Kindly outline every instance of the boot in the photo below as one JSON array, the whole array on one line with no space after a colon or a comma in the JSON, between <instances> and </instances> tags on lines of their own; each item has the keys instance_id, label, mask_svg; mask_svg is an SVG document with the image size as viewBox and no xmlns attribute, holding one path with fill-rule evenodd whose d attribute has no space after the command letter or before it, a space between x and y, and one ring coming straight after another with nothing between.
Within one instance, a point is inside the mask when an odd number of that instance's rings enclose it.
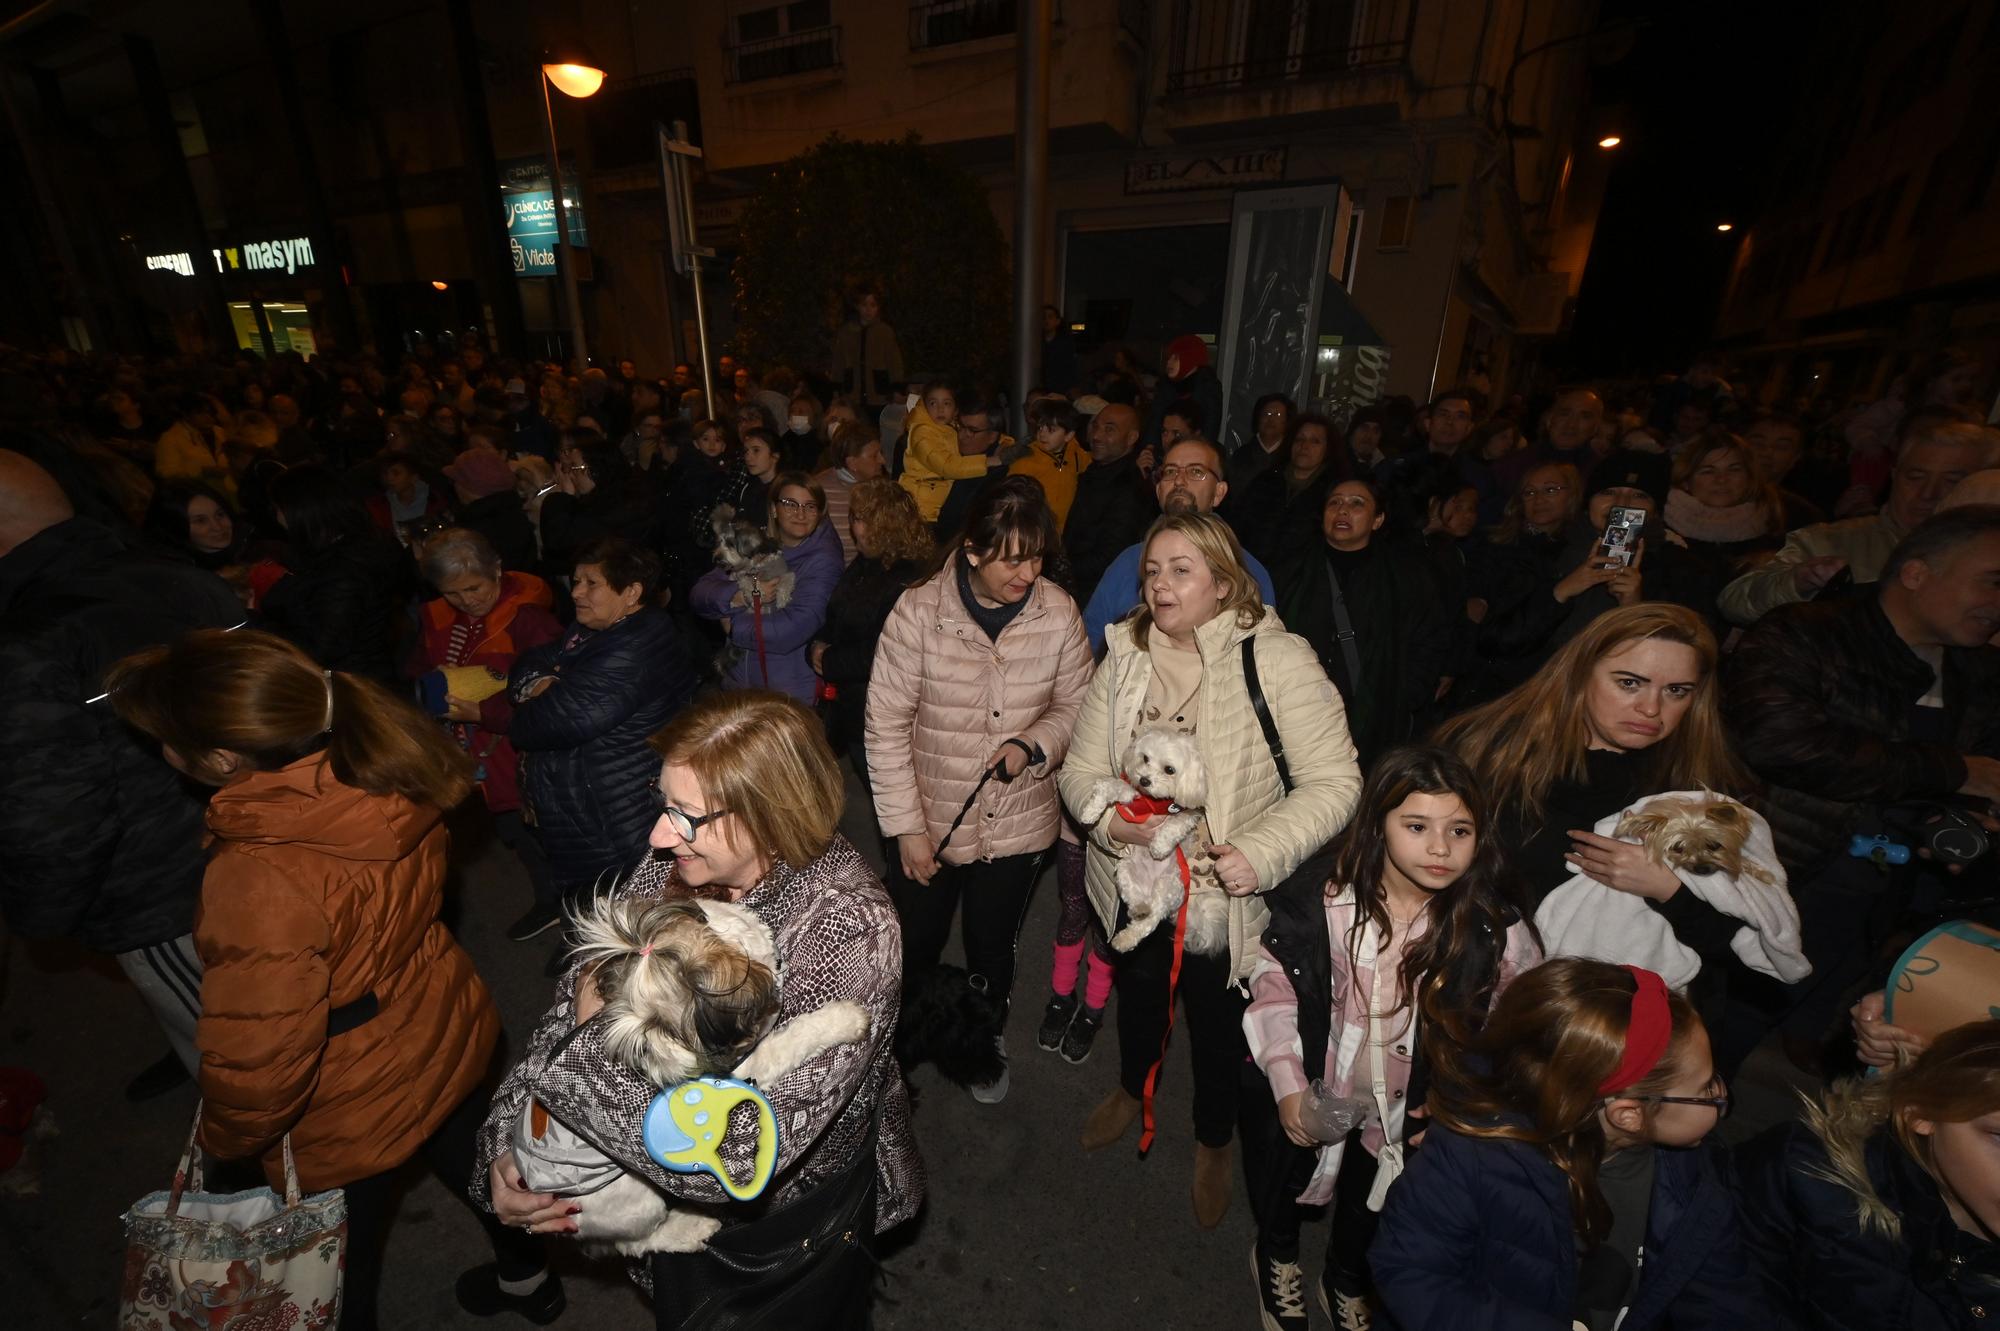
<instances>
[{"instance_id":1,"label":"boot","mask_svg":"<svg viewBox=\"0 0 2000 1331\"><path fill-rule=\"evenodd\" d=\"M1192 1194L1195 1217L1199 1226L1209 1230L1217 1226L1228 1209L1232 1190L1232 1151L1230 1146L1213 1147L1197 1143Z\"/></svg>"},{"instance_id":2,"label":"boot","mask_svg":"<svg viewBox=\"0 0 2000 1331\"><path fill-rule=\"evenodd\" d=\"M1096 1150L1113 1144L1121 1139L1139 1115L1141 1108L1140 1100L1124 1092L1122 1087L1115 1089L1093 1109L1084 1126L1080 1141L1084 1150Z\"/></svg>"}]
</instances>

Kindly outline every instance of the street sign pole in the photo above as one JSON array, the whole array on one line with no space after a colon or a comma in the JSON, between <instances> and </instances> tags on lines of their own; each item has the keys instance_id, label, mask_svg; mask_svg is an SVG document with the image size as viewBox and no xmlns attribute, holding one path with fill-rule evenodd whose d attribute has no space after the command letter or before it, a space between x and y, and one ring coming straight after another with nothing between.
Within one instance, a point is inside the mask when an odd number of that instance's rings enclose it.
<instances>
[{"instance_id":1,"label":"street sign pole","mask_svg":"<svg viewBox=\"0 0 2000 1331\"><path fill-rule=\"evenodd\" d=\"M714 374L702 278L702 259L714 258L715 250L698 245L696 238L692 194L692 163L701 159L702 151L687 141L685 122L675 121L671 129L656 124L661 163L663 191L667 214L667 230L675 271L689 276L693 283L699 353L704 390L710 416L719 418L720 405L715 396Z\"/></svg>"}]
</instances>

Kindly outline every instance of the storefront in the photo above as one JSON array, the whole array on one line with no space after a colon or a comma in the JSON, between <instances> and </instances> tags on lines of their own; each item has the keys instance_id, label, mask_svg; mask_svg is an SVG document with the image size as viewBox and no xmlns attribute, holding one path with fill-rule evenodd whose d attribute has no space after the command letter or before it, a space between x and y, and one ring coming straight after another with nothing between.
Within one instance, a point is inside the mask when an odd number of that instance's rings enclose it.
<instances>
[{"instance_id":1,"label":"storefront","mask_svg":"<svg viewBox=\"0 0 2000 1331\"><path fill-rule=\"evenodd\" d=\"M259 235L222 240L201 256L184 251L153 252L142 255L152 295L174 325L176 341L187 347L190 322L198 323L199 293L196 264L211 263L222 282L236 347L266 355L292 351L308 356L316 354L325 325L319 313L328 294L320 263L309 238L301 235Z\"/></svg>"}]
</instances>

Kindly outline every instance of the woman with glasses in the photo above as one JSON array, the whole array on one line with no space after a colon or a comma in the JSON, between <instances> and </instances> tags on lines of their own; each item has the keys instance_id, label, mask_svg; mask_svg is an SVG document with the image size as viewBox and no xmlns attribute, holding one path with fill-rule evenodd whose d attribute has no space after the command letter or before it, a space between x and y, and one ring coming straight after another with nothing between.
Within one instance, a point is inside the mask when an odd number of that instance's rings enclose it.
<instances>
[{"instance_id":1,"label":"woman with glasses","mask_svg":"<svg viewBox=\"0 0 2000 1331\"><path fill-rule=\"evenodd\" d=\"M697 684L697 674L669 615L654 604L661 577L660 560L651 551L614 537L588 545L577 553L572 590L576 624L560 638L520 654L510 674L508 689L514 707L507 737L521 757L520 786L524 819L533 827L549 863L549 878L559 898L573 898L639 856L657 814L644 790L647 775L657 769L646 740L683 707Z\"/></svg>"},{"instance_id":2,"label":"woman with glasses","mask_svg":"<svg viewBox=\"0 0 2000 1331\"><path fill-rule=\"evenodd\" d=\"M524 1190L507 1143L531 1100L626 1171L722 1222L701 1251L657 1253L634 1264L633 1278L651 1293L658 1327L731 1326L827 1331L866 1324L875 1273L875 1236L909 1219L922 1204L926 1182L911 1131L909 1101L890 1044L899 1016L901 937L894 909L867 863L836 830L842 804L842 776L811 712L796 702L766 691L733 691L689 707L651 741L647 777L631 786L651 821L647 852L612 892L636 900L700 898L736 902L769 926L781 964L776 979L780 1023L842 1000L863 1006L871 1019L865 1039L835 1046L761 1087L779 1128L775 1143L762 1143L756 1114L729 1115L715 1151L743 1173L761 1144L776 1146L771 1181L754 1201L735 1201L711 1175L663 1169L647 1148L647 1110L661 1090L611 1056L597 988L584 968L571 965L518 1064L497 1091L479 1138L480 1171L473 1194L507 1225L530 1232L589 1236L593 1197L561 1198Z\"/></svg>"},{"instance_id":3,"label":"woman with glasses","mask_svg":"<svg viewBox=\"0 0 2000 1331\"><path fill-rule=\"evenodd\" d=\"M825 519L826 495L816 480L802 471L779 472L772 481L768 533L775 538L794 585L782 600L775 580L747 594L734 569L719 564L695 583L689 598L694 613L719 622L727 640L737 651L723 681L725 687L773 688L811 706L818 696L818 678L809 659L809 647L824 622L845 562L838 534Z\"/></svg>"},{"instance_id":4,"label":"woman with glasses","mask_svg":"<svg viewBox=\"0 0 2000 1331\"><path fill-rule=\"evenodd\" d=\"M1445 1044L1431 1049L1430 1127L1407 1170L1388 1191L1369 1261L1383 1309L1403 1327L1585 1328L1589 1331L1730 1331L1782 1325L1743 1254L1734 1202L1704 1141L1729 1108L1728 1090L1714 1068L1707 1031L1689 1003L1652 972L1581 959L1559 959L1525 972L1504 990L1465 1058L1454 1058Z\"/></svg>"}]
</instances>

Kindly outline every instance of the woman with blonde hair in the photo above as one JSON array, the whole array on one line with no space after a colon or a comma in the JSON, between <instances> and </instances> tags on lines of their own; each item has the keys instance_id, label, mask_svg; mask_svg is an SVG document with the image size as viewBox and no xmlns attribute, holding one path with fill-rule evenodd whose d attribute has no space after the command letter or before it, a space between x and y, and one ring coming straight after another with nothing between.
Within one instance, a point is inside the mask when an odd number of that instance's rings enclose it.
<instances>
[{"instance_id":1,"label":"woman with blonde hair","mask_svg":"<svg viewBox=\"0 0 2000 1331\"><path fill-rule=\"evenodd\" d=\"M1940 1036L1925 1052L1889 1076L1838 1082L1807 1107L1803 1121L1785 1124L1746 1144L1736 1153L1746 1248L1772 1297L1807 1329L1983 1327L2000 1285L2000 1192L1993 1163L2000 1113L2000 1020L1967 1024Z\"/></svg>"},{"instance_id":2,"label":"woman with blonde hair","mask_svg":"<svg viewBox=\"0 0 2000 1331\"><path fill-rule=\"evenodd\" d=\"M1694 600L1712 611L1722 590L1738 575L1762 565L1781 546L1792 523L1780 489L1759 477L1753 455L1744 440L1718 429L1702 436L1676 458L1664 511L1665 527L1684 540Z\"/></svg>"},{"instance_id":3,"label":"woman with blonde hair","mask_svg":"<svg viewBox=\"0 0 2000 1331\"><path fill-rule=\"evenodd\" d=\"M593 1201L526 1192L509 1149L512 1128L531 1098L594 1148L678 1202L696 1204L723 1223L701 1252L657 1253L634 1264L633 1277L652 1294L659 1327L683 1327L697 1311L722 1319L698 1324L835 1329L863 1322L872 1283L874 1236L908 1219L923 1202L924 1176L910 1128L908 1099L890 1044L899 1013L901 934L894 910L871 868L837 830L843 787L839 768L810 710L774 691L739 690L708 697L682 713L651 742L662 763L649 789L657 814L649 853L612 892L627 899L710 898L737 902L770 926L779 958L779 1023L845 999L868 1010L867 1038L828 1049L761 1089L781 1126L770 1185L756 1202L735 1201L711 1175L665 1170L648 1152L643 1127L658 1087L609 1056L595 988L572 963L518 1063L497 1092L479 1140L482 1171L474 1194L508 1224L539 1233L576 1234ZM758 1148L757 1115L732 1115L716 1151L726 1161L748 1161Z\"/></svg>"},{"instance_id":4,"label":"woman with blonde hair","mask_svg":"<svg viewBox=\"0 0 2000 1331\"><path fill-rule=\"evenodd\" d=\"M411 705L361 675L322 669L300 649L268 633L208 630L127 658L106 679L118 716L160 742L166 760L196 782L216 788L205 817L216 844L205 875L194 942L204 967L198 1028L201 1146L223 1159L258 1158L273 1186L283 1186L282 1143L288 1140L305 1190L345 1189L348 1233L342 1327L371 1327L400 1167L419 1154L450 1191L463 1197L472 1180L475 1132L487 1113L484 1083L500 1033L499 1013L471 961L440 919L449 845L442 814L465 798L472 786L473 761ZM473 1274L494 1312L509 1307L546 1322L562 1309L563 1293L532 1240L483 1215L498 1263Z\"/></svg>"},{"instance_id":5,"label":"woman with blonde hair","mask_svg":"<svg viewBox=\"0 0 2000 1331\"><path fill-rule=\"evenodd\" d=\"M1358 800L1361 780L1341 701L1310 644L1285 630L1260 597L1233 532L1212 514L1163 515L1145 537L1141 562L1142 605L1107 632L1107 651L1086 695L1060 783L1070 811L1082 809L1097 781L1119 774L1126 745L1142 727L1166 727L1189 736L1207 769L1206 834L1213 842L1216 883L1229 895L1227 945L1219 954L1181 953L1174 928L1157 928L1117 960L1119 1086L1094 1109L1082 1132L1085 1149L1098 1149L1120 1140L1150 1099L1177 990L1186 1008L1193 1070L1193 1113L1197 1146L1192 1197L1198 1224L1213 1228L1227 1209L1239 1082L1247 1048L1241 1021L1247 1001L1239 987L1253 971L1270 911L1262 898L1341 831ZM1123 924L1116 878L1120 858L1141 853L1153 830L1114 808L1088 827L1086 878L1091 905L1107 938ZM1141 1145L1151 1145L1150 1114Z\"/></svg>"}]
</instances>

